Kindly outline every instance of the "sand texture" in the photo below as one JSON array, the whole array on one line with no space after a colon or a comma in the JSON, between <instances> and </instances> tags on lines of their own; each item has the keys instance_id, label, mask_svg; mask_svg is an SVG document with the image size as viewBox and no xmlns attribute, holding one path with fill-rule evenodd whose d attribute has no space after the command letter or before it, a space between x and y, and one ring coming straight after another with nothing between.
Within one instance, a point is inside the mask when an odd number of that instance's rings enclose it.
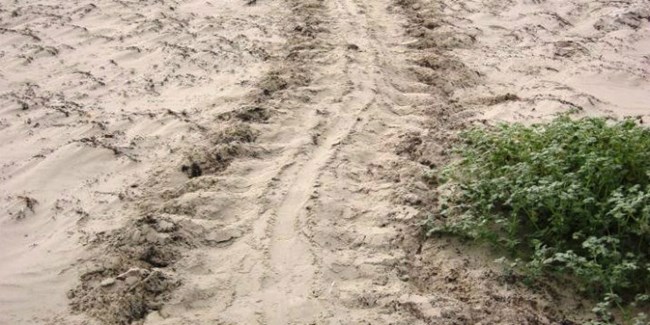
<instances>
[{"instance_id":1,"label":"sand texture","mask_svg":"<svg viewBox=\"0 0 650 325\"><path fill-rule=\"evenodd\" d=\"M422 179L423 171L449 161L448 149L457 131L475 123L538 122L570 110L580 116L635 117L644 124L650 117L650 2L642 0L603 1L569 0L97 0L1 0L0 5L0 212L0 324L577 324L588 318L588 305L570 293L553 287L537 292L505 281L490 256L447 239L421 240L419 226L433 201L433 188Z\"/></svg>"}]
</instances>

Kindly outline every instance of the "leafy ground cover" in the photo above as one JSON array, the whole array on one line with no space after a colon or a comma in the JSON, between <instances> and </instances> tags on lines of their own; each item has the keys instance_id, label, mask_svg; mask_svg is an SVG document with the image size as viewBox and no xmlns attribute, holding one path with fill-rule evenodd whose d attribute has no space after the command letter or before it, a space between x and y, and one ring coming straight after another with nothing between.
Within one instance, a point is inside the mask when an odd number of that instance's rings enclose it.
<instances>
[{"instance_id":1,"label":"leafy ground cover","mask_svg":"<svg viewBox=\"0 0 650 325\"><path fill-rule=\"evenodd\" d=\"M577 283L577 289L586 296L601 301L593 308L599 319L592 324L647 324L646 315L639 312L647 308L650 297L650 130L637 125L633 120L614 122L599 118L572 119L567 116L561 116L549 123L529 126L518 124L504 124L494 127L475 128L463 133L457 151L460 159L433 175L443 184L439 210L427 221L428 234L449 233L489 243L498 249L507 250L518 264L517 270L531 281L547 277L570 278Z\"/></svg>"}]
</instances>

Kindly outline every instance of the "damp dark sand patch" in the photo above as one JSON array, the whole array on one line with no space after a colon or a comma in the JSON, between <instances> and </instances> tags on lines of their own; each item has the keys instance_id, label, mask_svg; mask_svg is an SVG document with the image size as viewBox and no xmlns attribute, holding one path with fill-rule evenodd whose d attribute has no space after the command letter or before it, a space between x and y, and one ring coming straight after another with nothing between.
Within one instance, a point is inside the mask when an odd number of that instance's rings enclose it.
<instances>
[{"instance_id":1,"label":"damp dark sand patch","mask_svg":"<svg viewBox=\"0 0 650 325\"><path fill-rule=\"evenodd\" d=\"M267 123L273 114L273 111L270 109L262 106L256 105L252 106L245 106L219 116L221 120L229 121L234 119L238 120L242 122L253 123Z\"/></svg>"},{"instance_id":2,"label":"damp dark sand patch","mask_svg":"<svg viewBox=\"0 0 650 325\"><path fill-rule=\"evenodd\" d=\"M226 169L236 158L246 156L254 156L254 151L251 144L257 139L259 131L254 130L248 123L236 123L225 127L222 131L219 131L208 137L208 143L191 149L187 156L188 163L184 164L181 168L190 178L217 173Z\"/></svg>"},{"instance_id":3,"label":"damp dark sand patch","mask_svg":"<svg viewBox=\"0 0 650 325\"><path fill-rule=\"evenodd\" d=\"M165 301L169 299L172 291L179 286L180 282L169 269L181 256L181 249L190 249L204 244L206 232L204 228L188 220L175 221L168 217L146 216L133 221L121 228L109 233L98 233L91 243L97 250L98 257L87 262L87 271L81 275L79 285L68 292L71 309L78 313L83 312L105 324L128 324L145 318L148 313L160 309Z\"/></svg>"}]
</instances>

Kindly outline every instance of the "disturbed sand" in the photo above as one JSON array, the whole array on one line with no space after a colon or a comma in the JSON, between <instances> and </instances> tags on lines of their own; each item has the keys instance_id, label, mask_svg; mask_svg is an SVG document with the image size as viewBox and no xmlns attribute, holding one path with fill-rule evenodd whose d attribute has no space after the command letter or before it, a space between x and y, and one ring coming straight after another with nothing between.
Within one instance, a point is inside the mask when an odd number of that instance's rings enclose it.
<instances>
[{"instance_id":1,"label":"disturbed sand","mask_svg":"<svg viewBox=\"0 0 650 325\"><path fill-rule=\"evenodd\" d=\"M448 147L456 132L472 124L511 121L533 123L570 110L580 116L636 117L643 124L649 119L650 71L650 5L647 1L525 0L512 1L430 0L256 0L243 1L36 0L0 2L0 212L0 320L0 324L435 324L571 324L585 319L588 304L553 286L535 291L509 282L487 254L439 237L422 242L417 227L435 200L435 189L420 176L427 170L448 160Z\"/></svg>"}]
</instances>

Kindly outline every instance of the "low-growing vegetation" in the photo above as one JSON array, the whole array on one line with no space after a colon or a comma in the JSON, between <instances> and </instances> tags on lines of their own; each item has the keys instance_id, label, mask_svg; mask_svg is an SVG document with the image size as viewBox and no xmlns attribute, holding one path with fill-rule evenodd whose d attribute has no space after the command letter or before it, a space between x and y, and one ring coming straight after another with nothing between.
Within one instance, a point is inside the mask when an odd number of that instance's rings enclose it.
<instances>
[{"instance_id":1,"label":"low-growing vegetation","mask_svg":"<svg viewBox=\"0 0 650 325\"><path fill-rule=\"evenodd\" d=\"M615 122L599 118L572 119L567 116L561 116L549 123L529 126L514 124L475 128L463 133L457 151L460 159L432 175L442 184L439 209L427 222L428 234L449 233L490 243L497 248L507 250L528 283L548 277L573 280L579 292L600 302L594 308L598 320L590 324L648 324L642 311L647 309L650 298L650 130L637 125L633 120Z\"/></svg>"}]
</instances>

